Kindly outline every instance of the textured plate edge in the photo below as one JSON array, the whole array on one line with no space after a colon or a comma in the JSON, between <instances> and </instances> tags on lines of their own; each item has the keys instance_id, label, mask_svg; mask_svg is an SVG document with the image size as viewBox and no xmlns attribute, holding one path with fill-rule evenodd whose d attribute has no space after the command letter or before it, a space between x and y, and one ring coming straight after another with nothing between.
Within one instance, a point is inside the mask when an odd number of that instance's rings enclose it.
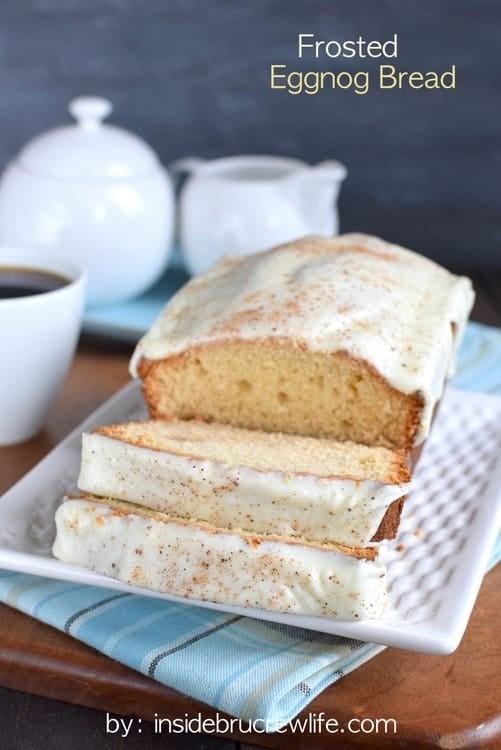
<instances>
[{"instance_id":1,"label":"textured plate edge","mask_svg":"<svg viewBox=\"0 0 501 750\"><path fill-rule=\"evenodd\" d=\"M451 625L448 621L448 617L445 605L441 606L434 619L438 629L442 628L443 636L443 647L451 650L444 653L450 653L458 647L466 629L485 575L489 560L501 527L501 462L498 458L490 476L482 497L483 501L476 514L468 541L468 547L478 544L480 536L481 546L479 551L475 556L466 557L455 571L448 585L448 598L456 597L461 603L459 610L462 614Z\"/></svg>"}]
</instances>

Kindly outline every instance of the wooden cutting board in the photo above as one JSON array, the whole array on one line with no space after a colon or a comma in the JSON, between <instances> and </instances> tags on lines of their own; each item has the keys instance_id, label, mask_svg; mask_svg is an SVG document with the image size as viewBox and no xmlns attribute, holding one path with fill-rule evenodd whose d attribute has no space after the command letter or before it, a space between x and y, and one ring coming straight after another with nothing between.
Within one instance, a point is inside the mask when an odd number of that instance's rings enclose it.
<instances>
[{"instance_id":1,"label":"wooden cutting board","mask_svg":"<svg viewBox=\"0 0 501 750\"><path fill-rule=\"evenodd\" d=\"M349 734L349 745L339 745L348 740L347 730L342 734L293 735L294 747L404 747L408 749L440 748L501 747L501 640L499 636L499 624L501 593L501 565L486 577L465 636L458 650L451 656L429 656L389 648L318 696L299 717L306 720L325 714L325 718L335 718L344 729L352 719L388 719L388 733L384 733L383 723L379 732ZM214 717L215 712L209 707L159 684L111 660L68 636L2 605L0 609L0 685L15 689L119 714L150 720L156 715L168 718L183 717L186 711L190 716ZM291 734L237 734L220 735L269 748L291 748Z\"/></svg>"}]
</instances>

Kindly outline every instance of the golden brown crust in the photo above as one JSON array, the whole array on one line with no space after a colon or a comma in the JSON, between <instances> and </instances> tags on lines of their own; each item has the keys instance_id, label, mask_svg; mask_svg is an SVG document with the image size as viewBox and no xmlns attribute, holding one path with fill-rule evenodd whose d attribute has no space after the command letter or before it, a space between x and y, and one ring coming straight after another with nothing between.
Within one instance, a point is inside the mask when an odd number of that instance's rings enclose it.
<instances>
[{"instance_id":1,"label":"golden brown crust","mask_svg":"<svg viewBox=\"0 0 501 750\"><path fill-rule=\"evenodd\" d=\"M401 516L407 496L404 496L395 500L388 508L374 536L372 537L371 542L375 543L387 539L392 539L396 537L398 530ZM411 477L421 457L426 441L420 444L407 453L403 452L403 456L406 462L409 475ZM435 406L432 419L432 425L436 417L440 404L440 400Z\"/></svg>"},{"instance_id":2,"label":"golden brown crust","mask_svg":"<svg viewBox=\"0 0 501 750\"><path fill-rule=\"evenodd\" d=\"M406 495L394 501L389 506L376 532L370 541L374 543L387 539L394 539L397 533Z\"/></svg>"},{"instance_id":3,"label":"golden brown crust","mask_svg":"<svg viewBox=\"0 0 501 750\"><path fill-rule=\"evenodd\" d=\"M345 357L367 372L381 384L388 392L401 397L403 401L407 402L409 409L404 435L404 443L400 448L405 451L409 451L414 442L415 437L419 426L420 418L420 414L424 405L424 400L421 393L404 394L396 389L377 371L375 367L365 360L356 358L345 351L341 350L332 354L334 356Z\"/></svg>"},{"instance_id":4,"label":"golden brown crust","mask_svg":"<svg viewBox=\"0 0 501 750\"><path fill-rule=\"evenodd\" d=\"M403 484L408 483L411 479L411 468L408 459L408 454L403 449L396 449L394 452L394 459L392 464L391 471L388 472L387 479L388 484Z\"/></svg>"}]
</instances>

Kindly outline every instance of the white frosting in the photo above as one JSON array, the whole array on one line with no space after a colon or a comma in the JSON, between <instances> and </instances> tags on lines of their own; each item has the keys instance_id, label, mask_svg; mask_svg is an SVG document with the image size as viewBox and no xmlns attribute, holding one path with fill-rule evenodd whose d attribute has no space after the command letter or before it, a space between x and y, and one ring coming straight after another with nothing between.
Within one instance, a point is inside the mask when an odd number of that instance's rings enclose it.
<instances>
[{"instance_id":1,"label":"white frosting","mask_svg":"<svg viewBox=\"0 0 501 750\"><path fill-rule=\"evenodd\" d=\"M220 527L245 530L255 533L270 533L302 537L311 541L324 542L334 541L349 546L365 546L370 542L391 502L407 493L409 484L387 485L373 481L359 481L275 471L261 471L247 466L235 466L138 446L95 433L83 435L81 468L78 483L79 489L97 495L116 498L186 518L205 521Z\"/></svg>"},{"instance_id":2,"label":"white frosting","mask_svg":"<svg viewBox=\"0 0 501 750\"><path fill-rule=\"evenodd\" d=\"M321 548L217 530L212 527L159 519L131 507L131 513L118 512L107 504L76 499L67 499L56 512L57 534L53 549L54 556L67 563L80 565L127 583L188 598L297 614L326 616L346 620L381 617L387 604L385 566L377 561L358 560L331 548Z\"/></svg>"},{"instance_id":3,"label":"white frosting","mask_svg":"<svg viewBox=\"0 0 501 750\"><path fill-rule=\"evenodd\" d=\"M455 276L432 261L411 251L370 236L354 234L331 239L310 237L257 255L222 260L206 273L192 280L172 298L150 330L140 341L131 361L131 374L136 376L140 358L154 360L167 358L198 346L235 340L286 339L305 345L312 351L329 352L344 351L371 364L392 387L405 394L420 393L425 401L415 443L421 443L428 435L434 406L441 397L446 377L453 372L457 347L474 300L471 283L468 278Z\"/></svg>"}]
</instances>

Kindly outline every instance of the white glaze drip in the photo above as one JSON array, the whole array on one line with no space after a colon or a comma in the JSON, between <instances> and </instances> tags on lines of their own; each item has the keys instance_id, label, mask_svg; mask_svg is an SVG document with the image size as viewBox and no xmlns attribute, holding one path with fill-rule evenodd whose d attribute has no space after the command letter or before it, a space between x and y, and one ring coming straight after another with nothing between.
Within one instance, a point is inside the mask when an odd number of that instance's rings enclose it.
<instances>
[{"instance_id":1,"label":"white glaze drip","mask_svg":"<svg viewBox=\"0 0 501 750\"><path fill-rule=\"evenodd\" d=\"M446 378L454 371L456 351L474 300L471 280L452 274L434 262L413 252L371 236L352 234L332 239L309 237L260 254L222 260L206 273L192 280L172 298L149 331L140 341L131 361L131 375L136 376L140 358L156 360L179 354L194 347L237 340L289 339L317 352L343 351L372 365L394 389L406 394L421 393L424 403L415 443L420 444L428 435L434 408L442 394Z\"/></svg>"}]
</instances>

